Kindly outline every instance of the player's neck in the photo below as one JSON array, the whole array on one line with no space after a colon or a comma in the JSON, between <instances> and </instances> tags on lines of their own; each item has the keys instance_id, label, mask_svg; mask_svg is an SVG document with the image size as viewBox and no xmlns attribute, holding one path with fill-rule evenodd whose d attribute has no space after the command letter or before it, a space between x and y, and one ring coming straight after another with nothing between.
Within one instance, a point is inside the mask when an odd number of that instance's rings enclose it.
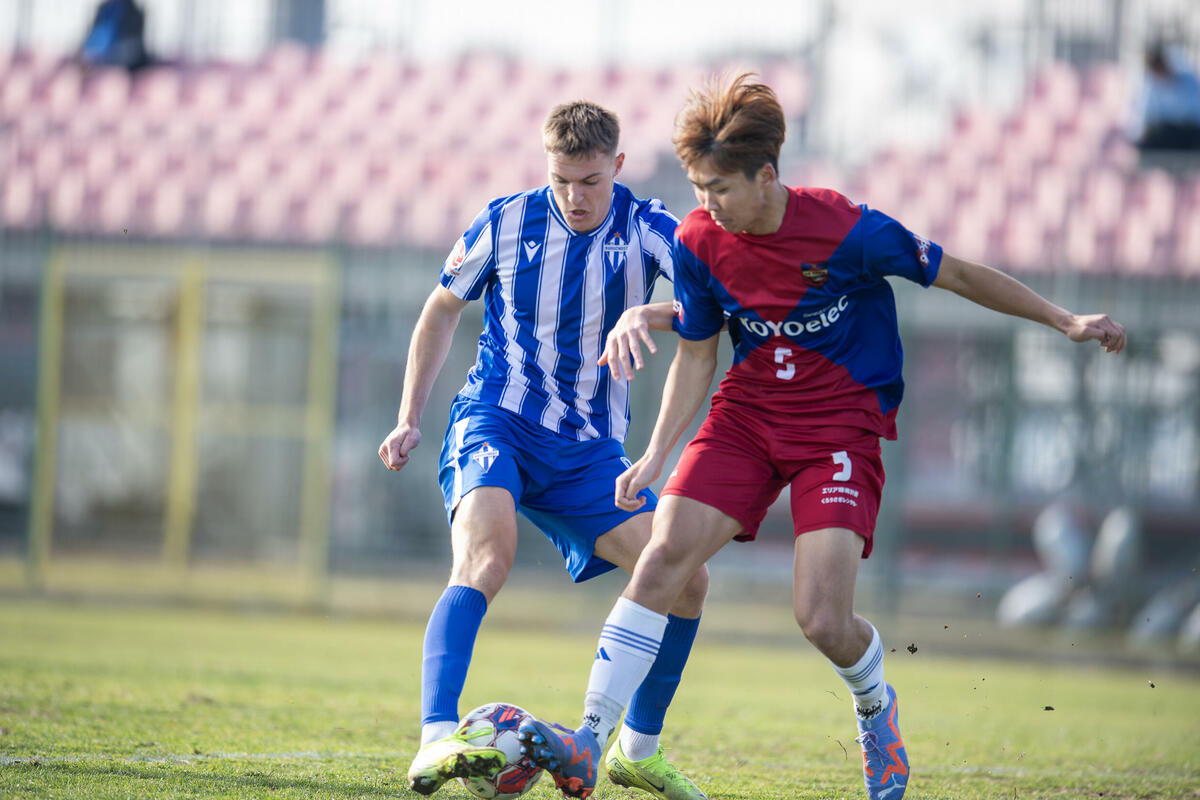
<instances>
[{"instance_id":1,"label":"player's neck","mask_svg":"<svg viewBox=\"0 0 1200 800\"><path fill-rule=\"evenodd\" d=\"M790 195L787 189L782 183L774 181L767 190L767 201L762 213L751 225L746 228L745 233L753 235L770 235L776 233L782 225L787 209Z\"/></svg>"}]
</instances>

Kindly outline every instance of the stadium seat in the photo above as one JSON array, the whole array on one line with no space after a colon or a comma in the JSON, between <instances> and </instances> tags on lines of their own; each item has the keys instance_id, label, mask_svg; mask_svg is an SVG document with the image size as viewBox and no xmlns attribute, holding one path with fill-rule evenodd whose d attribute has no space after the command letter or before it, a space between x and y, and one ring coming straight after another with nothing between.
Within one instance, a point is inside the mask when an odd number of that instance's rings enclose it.
<instances>
[{"instance_id":1,"label":"stadium seat","mask_svg":"<svg viewBox=\"0 0 1200 800\"><path fill-rule=\"evenodd\" d=\"M1171 257L1172 264L1176 273L1182 276L1192 278L1200 278L1200 208L1194 208L1189 215L1181 219L1173 245L1173 251Z\"/></svg>"},{"instance_id":2,"label":"stadium seat","mask_svg":"<svg viewBox=\"0 0 1200 800\"><path fill-rule=\"evenodd\" d=\"M0 208L4 226L16 229L31 229L37 227L42 219L42 198L38 191L37 182L31 169L18 169L5 171L3 182L2 206Z\"/></svg>"}]
</instances>

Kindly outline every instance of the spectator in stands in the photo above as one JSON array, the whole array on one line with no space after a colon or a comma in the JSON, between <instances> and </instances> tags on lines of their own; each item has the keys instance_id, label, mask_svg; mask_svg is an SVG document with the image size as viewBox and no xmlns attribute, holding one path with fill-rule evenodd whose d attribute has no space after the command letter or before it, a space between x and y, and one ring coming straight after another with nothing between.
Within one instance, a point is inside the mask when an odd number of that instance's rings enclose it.
<instances>
[{"instance_id":1,"label":"spectator in stands","mask_svg":"<svg viewBox=\"0 0 1200 800\"><path fill-rule=\"evenodd\" d=\"M135 0L103 0L96 9L93 19L79 53L79 61L86 68L97 66L120 66L133 72L146 66L151 62L144 40L145 14Z\"/></svg>"},{"instance_id":2,"label":"spectator in stands","mask_svg":"<svg viewBox=\"0 0 1200 800\"><path fill-rule=\"evenodd\" d=\"M1180 54L1160 40L1150 45L1145 56L1146 76L1139 103L1134 141L1141 151L1182 150L1200 150L1200 82L1195 71Z\"/></svg>"}]
</instances>

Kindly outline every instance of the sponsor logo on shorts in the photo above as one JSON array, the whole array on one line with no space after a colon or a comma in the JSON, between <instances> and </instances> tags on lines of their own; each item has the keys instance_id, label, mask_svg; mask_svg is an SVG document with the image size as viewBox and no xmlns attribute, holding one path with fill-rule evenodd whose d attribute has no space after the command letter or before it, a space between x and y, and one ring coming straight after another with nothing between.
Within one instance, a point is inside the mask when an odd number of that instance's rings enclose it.
<instances>
[{"instance_id":1,"label":"sponsor logo on shorts","mask_svg":"<svg viewBox=\"0 0 1200 800\"><path fill-rule=\"evenodd\" d=\"M823 487L821 493L822 495L821 504L834 504L839 503L857 507L858 505L857 499L860 495L859 490L850 487L842 486L834 486L830 487Z\"/></svg>"}]
</instances>

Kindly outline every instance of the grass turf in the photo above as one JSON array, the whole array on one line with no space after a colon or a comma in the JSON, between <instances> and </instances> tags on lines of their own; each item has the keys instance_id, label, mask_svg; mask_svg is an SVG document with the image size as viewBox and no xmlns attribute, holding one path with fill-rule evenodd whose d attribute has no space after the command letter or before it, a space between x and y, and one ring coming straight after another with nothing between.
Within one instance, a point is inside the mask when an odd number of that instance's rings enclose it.
<instances>
[{"instance_id":1,"label":"grass turf","mask_svg":"<svg viewBox=\"0 0 1200 800\"><path fill-rule=\"evenodd\" d=\"M422 618L432 598L420 595L410 619L346 618L289 613L69 604L14 598L0 600L0 798L363 798L418 797L406 788L404 774L416 746ZM1147 679L1146 671L955 658L901 647L887 662L888 678L899 689L902 727L914 772L907 798L1200 798L1200 679L1175 672ZM824 661L797 634L793 644L767 646L720 635L706 637L704 626L669 718L664 740L674 760L713 798L863 798L859 760L846 690ZM461 710L495 699L517 703L542 716L573 723L577 719L602 608L572 629L571 620L532 629L512 623L520 614L500 613L484 624ZM601 781L595 799L647 797ZM526 796L547 799L558 796L547 779ZM470 798L455 782L438 791L437 798ZM545 616L553 598L543 597L538 613Z\"/></svg>"}]
</instances>

